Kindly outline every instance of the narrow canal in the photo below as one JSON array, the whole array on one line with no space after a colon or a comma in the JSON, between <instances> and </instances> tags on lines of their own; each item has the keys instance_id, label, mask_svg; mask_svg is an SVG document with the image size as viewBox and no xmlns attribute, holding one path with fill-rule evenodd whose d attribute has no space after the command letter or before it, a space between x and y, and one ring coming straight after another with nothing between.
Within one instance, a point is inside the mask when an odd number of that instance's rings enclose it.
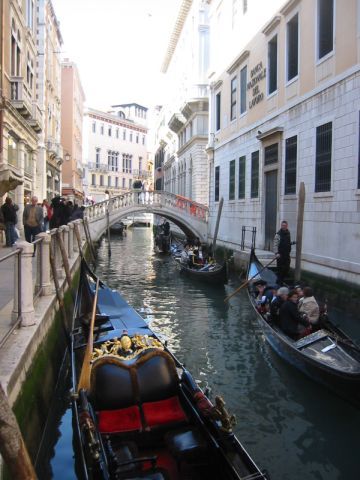
<instances>
[{"instance_id":1,"label":"narrow canal","mask_svg":"<svg viewBox=\"0 0 360 480\"><path fill-rule=\"evenodd\" d=\"M229 306L224 305L224 299L240 282L235 278L225 287L202 286L178 274L170 258L154 255L151 229L140 228L129 231L126 239L112 237L112 256L108 257L107 244L104 239L99 251L97 274L113 288L119 289L128 302L151 320L153 328L167 339L171 349L193 374L203 387L209 386L212 396L220 394L224 397L229 411L237 417L236 434L260 467L267 469L272 480L332 480L339 479L356 480L360 478L360 458L356 450L360 444L360 410L311 381L287 365L274 354L265 342L244 290L232 299ZM71 413L68 394L69 385L68 370L64 365L47 429L43 439L37 467L40 479L75 480L72 444Z\"/></svg>"}]
</instances>

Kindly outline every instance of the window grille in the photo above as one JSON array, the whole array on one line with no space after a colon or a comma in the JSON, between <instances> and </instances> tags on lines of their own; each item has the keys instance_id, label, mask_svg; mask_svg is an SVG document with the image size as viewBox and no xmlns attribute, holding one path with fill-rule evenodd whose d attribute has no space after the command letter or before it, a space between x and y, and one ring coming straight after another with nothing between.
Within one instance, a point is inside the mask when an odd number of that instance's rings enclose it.
<instances>
[{"instance_id":1,"label":"window grille","mask_svg":"<svg viewBox=\"0 0 360 480\"><path fill-rule=\"evenodd\" d=\"M252 153L251 158L251 198L257 198L259 194L259 151L256 151Z\"/></svg>"},{"instance_id":2,"label":"window grille","mask_svg":"<svg viewBox=\"0 0 360 480\"><path fill-rule=\"evenodd\" d=\"M326 192L331 190L331 167L332 145L332 122L330 122L316 128L316 156L315 179L315 192Z\"/></svg>"},{"instance_id":3,"label":"window grille","mask_svg":"<svg viewBox=\"0 0 360 480\"><path fill-rule=\"evenodd\" d=\"M244 199L245 197L245 181L246 161L246 156L243 156L239 158L239 185L238 198L240 199Z\"/></svg>"},{"instance_id":4,"label":"window grille","mask_svg":"<svg viewBox=\"0 0 360 480\"><path fill-rule=\"evenodd\" d=\"M278 143L276 143L269 146L265 147L264 154L264 166L268 165L273 164L278 162Z\"/></svg>"},{"instance_id":5,"label":"window grille","mask_svg":"<svg viewBox=\"0 0 360 480\"><path fill-rule=\"evenodd\" d=\"M294 136L287 139L285 143L285 182L284 195L296 194L296 187L297 165L297 136Z\"/></svg>"},{"instance_id":6,"label":"window grille","mask_svg":"<svg viewBox=\"0 0 360 480\"><path fill-rule=\"evenodd\" d=\"M235 198L235 160L231 160L230 162L229 169L229 200L234 200Z\"/></svg>"},{"instance_id":7,"label":"window grille","mask_svg":"<svg viewBox=\"0 0 360 480\"><path fill-rule=\"evenodd\" d=\"M219 201L219 196L220 178L220 166L216 166L218 167L215 167L215 202Z\"/></svg>"}]
</instances>

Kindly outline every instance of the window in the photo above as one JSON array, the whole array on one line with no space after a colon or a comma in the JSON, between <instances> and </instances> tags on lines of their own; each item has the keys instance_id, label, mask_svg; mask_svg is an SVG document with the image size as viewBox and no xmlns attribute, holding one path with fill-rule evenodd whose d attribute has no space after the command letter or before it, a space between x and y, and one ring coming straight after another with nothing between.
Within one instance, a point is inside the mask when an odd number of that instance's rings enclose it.
<instances>
[{"instance_id":1,"label":"window","mask_svg":"<svg viewBox=\"0 0 360 480\"><path fill-rule=\"evenodd\" d=\"M104 176L102 175L100 175L100 186L104 186Z\"/></svg>"},{"instance_id":2,"label":"window","mask_svg":"<svg viewBox=\"0 0 360 480\"><path fill-rule=\"evenodd\" d=\"M96 124L95 120L92 124L92 132L95 133L96 133Z\"/></svg>"},{"instance_id":3,"label":"window","mask_svg":"<svg viewBox=\"0 0 360 480\"><path fill-rule=\"evenodd\" d=\"M235 160L231 160L229 166L229 200L234 200L235 198Z\"/></svg>"},{"instance_id":4,"label":"window","mask_svg":"<svg viewBox=\"0 0 360 480\"><path fill-rule=\"evenodd\" d=\"M16 31L15 23L16 22L12 21L11 42L11 76L21 76L21 50L20 46L21 44L21 40L20 33Z\"/></svg>"},{"instance_id":5,"label":"window","mask_svg":"<svg viewBox=\"0 0 360 480\"><path fill-rule=\"evenodd\" d=\"M142 157L139 157L139 175L141 175L141 172L143 168Z\"/></svg>"},{"instance_id":6,"label":"window","mask_svg":"<svg viewBox=\"0 0 360 480\"><path fill-rule=\"evenodd\" d=\"M125 188L125 178L122 178L122 188Z\"/></svg>"},{"instance_id":7,"label":"window","mask_svg":"<svg viewBox=\"0 0 360 480\"><path fill-rule=\"evenodd\" d=\"M129 141L132 142L133 138L133 134L134 133L130 132L130 136Z\"/></svg>"},{"instance_id":8,"label":"window","mask_svg":"<svg viewBox=\"0 0 360 480\"><path fill-rule=\"evenodd\" d=\"M140 135L136 134L136 142L138 145L139 141L139 136Z\"/></svg>"},{"instance_id":9,"label":"window","mask_svg":"<svg viewBox=\"0 0 360 480\"><path fill-rule=\"evenodd\" d=\"M265 166L277 163L278 159L278 143L276 143L265 147L264 154L264 164Z\"/></svg>"},{"instance_id":10,"label":"window","mask_svg":"<svg viewBox=\"0 0 360 480\"><path fill-rule=\"evenodd\" d=\"M115 177L115 188L118 188L119 184L119 181L118 183L119 178L117 177Z\"/></svg>"},{"instance_id":11,"label":"window","mask_svg":"<svg viewBox=\"0 0 360 480\"><path fill-rule=\"evenodd\" d=\"M321 59L322 58L333 50L333 27L334 17L334 0L318 0L318 58Z\"/></svg>"},{"instance_id":12,"label":"window","mask_svg":"<svg viewBox=\"0 0 360 480\"><path fill-rule=\"evenodd\" d=\"M113 165L113 161L112 152L110 151L108 151L108 170L112 170Z\"/></svg>"},{"instance_id":13,"label":"window","mask_svg":"<svg viewBox=\"0 0 360 480\"><path fill-rule=\"evenodd\" d=\"M145 145L145 136L143 136L142 139L142 145Z\"/></svg>"},{"instance_id":14,"label":"window","mask_svg":"<svg viewBox=\"0 0 360 480\"><path fill-rule=\"evenodd\" d=\"M94 174L92 174L91 179L92 177L91 184L92 186L96 186L96 175Z\"/></svg>"},{"instance_id":15,"label":"window","mask_svg":"<svg viewBox=\"0 0 360 480\"><path fill-rule=\"evenodd\" d=\"M108 128L108 136L111 137L112 135L112 129L110 125Z\"/></svg>"},{"instance_id":16,"label":"window","mask_svg":"<svg viewBox=\"0 0 360 480\"><path fill-rule=\"evenodd\" d=\"M268 44L268 94L274 93L277 89L277 36L276 34Z\"/></svg>"},{"instance_id":17,"label":"window","mask_svg":"<svg viewBox=\"0 0 360 480\"><path fill-rule=\"evenodd\" d=\"M239 185L238 198L240 199L244 199L245 197L245 174L246 160L246 156L243 156L239 158Z\"/></svg>"},{"instance_id":18,"label":"window","mask_svg":"<svg viewBox=\"0 0 360 480\"><path fill-rule=\"evenodd\" d=\"M26 0L26 23L27 27L31 30L33 30L34 22L34 0Z\"/></svg>"},{"instance_id":19,"label":"window","mask_svg":"<svg viewBox=\"0 0 360 480\"><path fill-rule=\"evenodd\" d=\"M256 151L252 153L251 158L251 198L257 198L259 194L259 151Z\"/></svg>"},{"instance_id":20,"label":"window","mask_svg":"<svg viewBox=\"0 0 360 480\"><path fill-rule=\"evenodd\" d=\"M215 189L215 202L219 201L219 196L220 178L220 166L216 166L218 167L215 167L215 185L214 183Z\"/></svg>"},{"instance_id":21,"label":"window","mask_svg":"<svg viewBox=\"0 0 360 480\"><path fill-rule=\"evenodd\" d=\"M243 13L244 15L247 11L248 7L248 1L246 0L242 0L243 9Z\"/></svg>"},{"instance_id":22,"label":"window","mask_svg":"<svg viewBox=\"0 0 360 480\"><path fill-rule=\"evenodd\" d=\"M298 13L287 23L287 81L289 81L298 75Z\"/></svg>"},{"instance_id":23,"label":"window","mask_svg":"<svg viewBox=\"0 0 360 480\"><path fill-rule=\"evenodd\" d=\"M119 130L120 129L116 128L116 136L117 140L119 137Z\"/></svg>"},{"instance_id":24,"label":"window","mask_svg":"<svg viewBox=\"0 0 360 480\"><path fill-rule=\"evenodd\" d=\"M218 93L216 96L216 110L215 114L216 122L216 131L220 130L221 126L220 117L221 119L221 93Z\"/></svg>"},{"instance_id":25,"label":"window","mask_svg":"<svg viewBox=\"0 0 360 480\"><path fill-rule=\"evenodd\" d=\"M315 179L315 192L326 192L331 190L331 167L332 145L332 122L327 123L327 124L317 127L316 132L316 156Z\"/></svg>"},{"instance_id":26,"label":"window","mask_svg":"<svg viewBox=\"0 0 360 480\"><path fill-rule=\"evenodd\" d=\"M107 183L108 187L111 187L111 176L108 176L108 182Z\"/></svg>"},{"instance_id":27,"label":"window","mask_svg":"<svg viewBox=\"0 0 360 480\"><path fill-rule=\"evenodd\" d=\"M231 81L231 104L230 119L233 120L236 118L236 92L237 88L236 82L237 84L237 79L235 76Z\"/></svg>"},{"instance_id":28,"label":"window","mask_svg":"<svg viewBox=\"0 0 360 480\"><path fill-rule=\"evenodd\" d=\"M124 129L123 132L123 140L126 140L126 129Z\"/></svg>"},{"instance_id":29,"label":"window","mask_svg":"<svg viewBox=\"0 0 360 480\"><path fill-rule=\"evenodd\" d=\"M27 55L27 83L30 90L32 90L33 86L34 72L34 65L29 53Z\"/></svg>"},{"instance_id":30,"label":"window","mask_svg":"<svg viewBox=\"0 0 360 480\"><path fill-rule=\"evenodd\" d=\"M99 168L100 166L100 148L96 148L96 154L95 158L96 168Z\"/></svg>"},{"instance_id":31,"label":"window","mask_svg":"<svg viewBox=\"0 0 360 480\"><path fill-rule=\"evenodd\" d=\"M101 135L104 135L104 125L101 125L100 132Z\"/></svg>"},{"instance_id":32,"label":"window","mask_svg":"<svg viewBox=\"0 0 360 480\"><path fill-rule=\"evenodd\" d=\"M287 139L285 143L285 182L284 195L296 194L296 186L297 164L297 136L294 136Z\"/></svg>"},{"instance_id":33,"label":"window","mask_svg":"<svg viewBox=\"0 0 360 480\"><path fill-rule=\"evenodd\" d=\"M132 187L132 179L129 179L128 184L128 188L131 189Z\"/></svg>"},{"instance_id":34,"label":"window","mask_svg":"<svg viewBox=\"0 0 360 480\"><path fill-rule=\"evenodd\" d=\"M247 101L247 66L246 66L241 70L240 75L240 114L243 114L247 109L246 105Z\"/></svg>"}]
</instances>

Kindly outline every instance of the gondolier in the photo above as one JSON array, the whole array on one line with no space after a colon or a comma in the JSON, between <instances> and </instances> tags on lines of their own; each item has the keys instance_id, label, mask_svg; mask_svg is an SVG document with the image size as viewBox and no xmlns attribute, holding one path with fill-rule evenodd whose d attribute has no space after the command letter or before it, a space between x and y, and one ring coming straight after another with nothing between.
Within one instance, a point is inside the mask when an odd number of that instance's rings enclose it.
<instances>
[{"instance_id":1,"label":"gondolier","mask_svg":"<svg viewBox=\"0 0 360 480\"><path fill-rule=\"evenodd\" d=\"M277 259L277 281L279 285L282 285L285 279L288 276L290 267L290 261L291 245L295 244L295 242L291 242L291 237L290 232L288 229L288 223L285 219L281 223L281 228L275 235L274 239L273 250L276 255Z\"/></svg>"}]
</instances>

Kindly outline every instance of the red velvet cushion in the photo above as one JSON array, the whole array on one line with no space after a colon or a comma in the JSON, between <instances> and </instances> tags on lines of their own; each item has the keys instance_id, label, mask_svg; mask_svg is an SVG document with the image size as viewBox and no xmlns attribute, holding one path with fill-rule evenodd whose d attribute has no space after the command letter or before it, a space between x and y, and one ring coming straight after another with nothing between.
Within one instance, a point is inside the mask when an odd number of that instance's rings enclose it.
<instances>
[{"instance_id":1,"label":"red velvet cushion","mask_svg":"<svg viewBox=\"0 0 360 480\"><path fill-rule=\"evenodd\" d=\"M116 410L103 410L98 412L98 419L99 429L101 433L110 433L125 432L137 430L141 430L141 422L140 411L138 406L134 406L130 407Z\"/></svg>"},{"instance_id":2,"label":"red velvet cushion","mask_svg":"<svg viewBox=\"0 0 360 480\"><path fill-rule=\"evenodd\" d=\"M186 414L184 412L177 396L175 396L164 400L153 402L148 402L143 404L142 407L146 423L150 427L158 426L170 423L175 423L185 421L187 420Z\"/></svg>"}]
</instances>

